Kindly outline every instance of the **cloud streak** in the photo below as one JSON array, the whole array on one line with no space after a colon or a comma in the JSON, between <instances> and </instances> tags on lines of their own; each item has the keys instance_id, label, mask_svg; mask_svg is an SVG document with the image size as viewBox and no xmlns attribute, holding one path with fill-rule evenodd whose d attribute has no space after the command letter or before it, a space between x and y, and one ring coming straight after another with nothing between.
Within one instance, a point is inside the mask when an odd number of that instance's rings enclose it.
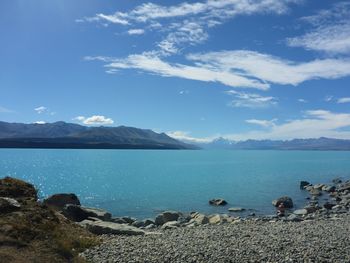
<instances>
[{"instance_id":1,"label":"cloud streak","mask_svg":"<svg viewBox=\"0 0 350 263\"><path fill-rule=\"evenodd\" d=\"M226 92L229 95L231 95L235 97L229 104L229 106L234 107L242 107L254 109L259 108L266 108L275 105L277 105L278 102L277 98L270 96L264 96L254 93L252 93L238 92L234 90L231 90Z\"/></svg>"},{"instance_id":2,"label":"cloud streak","mask_svg":"<svg viewBox=\"0 0 350 263\"><path fill-rule=\"evenodd\" d=\"M190 64L171 63L164 60L156 53L152 52L145 52L141 54L134 54L122 59L107 57L86 57L85 60L97 60L105 62L106 71L117 70L135 69L165 77L173 77L210 82L218 82L227 86L245 88L254 88L264 90L268 90L271 84L290 85L296 86L305 81L316 79L335 79L348 76L350 75L350 59L320 59L307 62L297 62L286 60L266 54L245 50L236 50L232 51L225 51L194 54L190 54L186 57Z\"/></svg>"}]
</instances>

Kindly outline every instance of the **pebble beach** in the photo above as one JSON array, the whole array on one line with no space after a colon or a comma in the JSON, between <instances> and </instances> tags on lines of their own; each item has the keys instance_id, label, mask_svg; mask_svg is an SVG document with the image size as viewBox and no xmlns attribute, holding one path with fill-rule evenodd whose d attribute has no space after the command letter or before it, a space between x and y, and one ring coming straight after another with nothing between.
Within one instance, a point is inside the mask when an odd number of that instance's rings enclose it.
<instances>
[{"instance_id":1,"label":"pebble beach","mask_svg":"<svg viewBox=\"0 0 350 263\"><path fill-rule=\"evenodd\" d=\"M103 242L101 245L86 251L83 255L88 261L95 262L172 262L176 263L187 262L206 262L210 263L227 262L350 262L350 215L346 214L327 218L297 222L248 220L232 224L212 225L205 225L188 228L178 228L156 231L158 233L140 236L102 235Z\"/></svg>"}]
</instances>

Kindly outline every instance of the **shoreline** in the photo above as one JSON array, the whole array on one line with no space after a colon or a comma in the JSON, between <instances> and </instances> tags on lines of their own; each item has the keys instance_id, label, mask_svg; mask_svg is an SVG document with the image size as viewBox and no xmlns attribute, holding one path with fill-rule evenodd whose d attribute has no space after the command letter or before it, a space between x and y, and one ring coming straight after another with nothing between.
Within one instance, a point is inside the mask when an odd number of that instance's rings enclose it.
<instances>
[{"instance_id":1,"label":"shoreline","mask_svg":"<svg viewBox=\"0 0 350 263\"><path fill-rule=\"evenodd\" d=\"M271 205L275 206L283 215L253 215L246 217L238 216L242 208L231 208L232 213L221 214L183 213L175 211L165 211L150 219L139 220L129 217L112 217L111 213L101 209L82 206L78 197L74 194L55 194L41 201L37 200L37 191L32 185L16 179L7 177L0 180L0 207L3 214L0 214L0 220L6 220L5 238L11 238L11 234L16 227L12 222L18 215L25 218L30 214L30 218L37 220L31 213L41 212L44 221L48 212L61 232L72 229L83 234L85 240L89 240L87 244L75 251L76 243L68 245L73 248L64 251L74 258L79 251L79 257L89 262L228 262L350 262L350 180L344 182L338 178L334 179L332 185L320 184L313 185L305 181L300 181L300 189L309 193L308 202L303 209L294 209L293 200L286 195L272 201ZM209 200L210 205L229 207L226 201L222 199ZM64 235L59 234L60 238L55 242L68 242ZM329 195L328 202L320 203L325 195ZM45 230L39 235L51 234L49 230ZM30 229L34 222L29 221L26 227ZM34 247L35 241L30 239L29 245ZM17 236L22 234L16 230ZM52 242L52 247L58 246ZM28 238L25 234L23 238Z\"/></svg>"}]
</instances>

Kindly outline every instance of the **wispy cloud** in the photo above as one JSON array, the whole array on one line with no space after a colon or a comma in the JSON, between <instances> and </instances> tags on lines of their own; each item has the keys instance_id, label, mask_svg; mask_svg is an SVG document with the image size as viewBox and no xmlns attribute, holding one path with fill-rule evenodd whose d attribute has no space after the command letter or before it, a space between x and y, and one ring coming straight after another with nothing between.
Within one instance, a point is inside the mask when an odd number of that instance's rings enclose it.
<instances>
[{"instance_id":1,"label":"wispy cloud","mask_svg":"<svg viewBox=\"0 0 350 263\"><path fill-rule=\"evenodd\" d=\"M264 127L271 127L275 126L275 121L276 123L277 119L267 120L250 119L249 119L245 121L246 123L258 125Z\"/></svg>"},{"instance_id":2,"label":"wispy cloud","mask_svg":"<svg viewBox=\"0 0 350 263\"><path fill-rule=\"evenodd\" d=\"M13 111L7 108L0 106L0 113L12 113Z\"/></svg>"},{"instance_id":3,"label":"wispy cloud","mask_svg":"<svg viewBox=\"0 0 350 263\"><path fill-rule=\"evenodd\" d=\"M127 26L143 25L159 32L166 33L162 40L158 41L158 46L164 53L169 54L176 53L182 48L184 44L194 45L205 41L208 37L207 30L239 15L243 15L264 14L268 13L277 14L282 14L287 12L290 4L301 2L301 0L209 0L205 1L189 3L185 2L175 5L168 6L151 3L144 3L127 12L118 11L113 14L96 14L95 16L76 20L79 22L96 22L117 24ZM166 26L161 25L166 22Z\"/></svg>"},{"instance_id":4,"label":"wispy cloud","mask_svg":"<svg viewBox=\"0 0 350 263\"><path fill-rule=\"evenodd\" d=\"M299 100L298 98L298 102L303 103L307 103L308 101L304 99L300 98Z\"/></svg>"},{"instance_id":5,"label":"wispy cloud","mask_svg":"<svg viewBox=\"0 0 350 263\"><path fill-rule=\"evenodd\" d=\"M341 104L344 103L350 103L350 97L342 97L344 98L339 98L337 101L337 103Z\"/></svg>"},{"instance_id":6,"label":"wispy cloud","mask_svg":"<svg viewBox=\"0 0 350 263\"><path fill-rule=\"evenodd\" d=\"M327 10L321 10L315 15L301 18L305 21L313 26L312 30L303 35L287 39L288 45L295 47L303 47L306 49L326 52L332 54L341 54L339 53L348 54L350 51L350 3L348 2L335 3L332 8Z\"/></svg>"},{"instance_id":7,"label":"wispy cloud","mask_svg":"<svg viewBox=\"0 0 350 263\"><path fill-rule=\"evenodd\" d=\"M240 107L253 108L251 109L258 108L265 108L277 104L277 98L270 96L264 96L254 93L250 93L240 92L233 90L232 90L225 92L229 95L231 95L235 97L229 104L229 106L236 107Z\"/></svg>"},{"instance_id":8,"label":"wispy cloud","mask_svg":"<svg viewBox=\"0 0 350 263\"><path fill-rule=\"evenodd\" d=\"M114 123L114 121L110 118L108 118L104 116L100 115L94 115L90 117L78 116L72 119L74 120L82 123L88 125L110 125Z\"/></svg>"},{"instance_id":9,"label":"wispy cloud","mask_svg":"<svg viewBox=\"0 0 350 263\"><path fill-rule=\"evenodd\" d=\"M271 83L285 85L297 85L308 80L317 79L335 79L347 76L350 76L350 59L322 59L305 62L295 62L253 51L241 50L225 51L194 54L189 54L186 58L192 64L188 65L177 63L170 63L162 59L157 53L151 52L145 52L141 54L134 54L122 59L107 57L86 57L87 60L98 60L106 62L105 67L109 70L135 69L140 70L165 77L177 77L187 79L209 82L218 82L230 87L255 88L265 90L269 88Z\"/></svg>"},{"instance_id":10,"label":"wispy cloud","mask_svg":"<svg viewBox=\"0 0 350 263\"><path fill-rule=\"evenodd\" d=\"M130 29L129 31L128 29L128 34L131 35L141 35L145 33L145 30L143 29Z\"/></svg>"},{"instance_id":11,"label":"wispy cloud","mask_svg":"<svg viewBox=\"0 0 350 263\"><path fill-rule=\"evenodd\" d=\"M328 96L325 96L324 101L328 102L332 101L334 97L330 95L326 95Z\"/></svg>"},{"instance_id":12,"label":"wispy cloud","mask_svg":"<svg viewBox=\"0 0 350 263\"><path fill-rule=\"evenodd\" d=\"M39 114L41 114L47 112L48 110L46 107L42 106L38 107L33 110L35 111Z\"/></svg>"}]
</instances>

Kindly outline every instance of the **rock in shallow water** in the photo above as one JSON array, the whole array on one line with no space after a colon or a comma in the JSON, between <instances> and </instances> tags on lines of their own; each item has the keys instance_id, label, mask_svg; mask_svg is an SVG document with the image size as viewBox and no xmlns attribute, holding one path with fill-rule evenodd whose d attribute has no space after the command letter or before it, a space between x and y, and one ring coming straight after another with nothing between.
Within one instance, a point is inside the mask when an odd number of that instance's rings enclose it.
<instances>
[{"instance_id":1,"label":"rock in shallow water","mask_svg":"<svg viewBox=\"0 0 350 263\"><path fill-rule=\"evenodd\" d=\"M284 206L286 208L293 208L293 202L291 198L287 196L282 196L284 197L281 197L277 199L272 201L272 205L274 205L276 207L278 207L282 202Z\"/></svg>"},{"instance_id":2,"label":"rock in shallow water","mask_svg":"<svg viewBox=\"0 0 350 263\"><path fill-rule=\"evenodd\" d=\"M215 199L209 200L209 203L210 205L221 206L227 205L227 201L223 200L225 199L217 198L219 199Z\"/></svg>"},{"instance_id":3,"label":"rock in shallow water","mask_svg":"<svg viewBox=\"0 0 350 263\"><path fill-rule=\"evenodd\" d=\"M245 211L245 209L240 207L231 207L233 208L229 208L228 211L231 212L241 212Z\"/></svg>"}]
</instances>

